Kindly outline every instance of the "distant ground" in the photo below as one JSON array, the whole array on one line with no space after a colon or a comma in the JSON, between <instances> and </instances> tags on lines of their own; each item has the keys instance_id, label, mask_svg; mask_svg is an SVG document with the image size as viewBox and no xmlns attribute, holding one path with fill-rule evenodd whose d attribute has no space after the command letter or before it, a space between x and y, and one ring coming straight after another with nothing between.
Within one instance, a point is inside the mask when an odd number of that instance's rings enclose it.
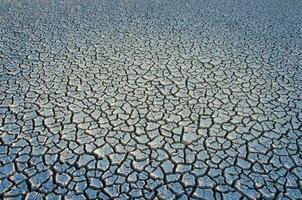
<instances>
[{"instance_id":1,"label":"distant ground","mask_svg":"<svg viewBox=\"0 0 302 200\"><path fill-rule=\"evenodd\" d=\"M151 199L302 199L302 1L296 0L190 0L186 1L126 0L100 1L46 0L0 0L0 199Z\"/></svg>"}]
</instances>

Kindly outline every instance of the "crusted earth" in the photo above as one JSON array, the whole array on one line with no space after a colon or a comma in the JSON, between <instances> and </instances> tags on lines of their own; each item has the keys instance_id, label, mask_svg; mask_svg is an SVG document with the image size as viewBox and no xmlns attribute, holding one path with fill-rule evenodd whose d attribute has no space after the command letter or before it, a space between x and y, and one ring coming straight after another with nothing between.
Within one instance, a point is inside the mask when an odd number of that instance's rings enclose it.
<instances>
[{"instance_id":1,"label":"crusted earth","mask_svg":"<svg viewBox=\"0 0 302 200\"><path fill-rule=\"evenodd\" d=\"M237 0L189 1L126 0L122 1L76 1L0 0L0 199L193 199L302 199L302 133L301 128L302 110L302 1L295 0L241 1Z\"/></svg>"}]
</instances>

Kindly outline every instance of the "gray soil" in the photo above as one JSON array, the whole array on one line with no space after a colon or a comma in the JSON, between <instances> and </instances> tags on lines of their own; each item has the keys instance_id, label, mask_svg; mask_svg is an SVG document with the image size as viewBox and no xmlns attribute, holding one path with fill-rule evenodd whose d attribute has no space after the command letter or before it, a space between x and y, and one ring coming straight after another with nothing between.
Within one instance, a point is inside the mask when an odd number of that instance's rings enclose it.
<instances>
[{"instance_id":1,"label":"gray soil","mask_svg":"<svg viewBox=\"0 0 302 200\"><path fill-rule=\"evenodd\" d=\"M302 5L302 1L296 0L190 0L186 1L176 0L115 0L109 1L85 0L0 0L0 199L71 199L255 199L302 199Z\"/></svg>"}]
</instances>

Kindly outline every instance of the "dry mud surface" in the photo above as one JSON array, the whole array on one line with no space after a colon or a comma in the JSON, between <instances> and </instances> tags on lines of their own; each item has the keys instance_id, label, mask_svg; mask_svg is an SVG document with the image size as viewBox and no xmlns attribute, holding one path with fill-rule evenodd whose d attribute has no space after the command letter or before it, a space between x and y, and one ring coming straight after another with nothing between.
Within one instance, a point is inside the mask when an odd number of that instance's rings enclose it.
<instances>
[{"instance_id":1,"label":"dry mud surface","mask_svg":"<svg viewBox=\"0 0 302 200\"><path fill-rule=\"evenodd\" d=\"M179 199L302 199L302 112L302 11L302 1L294 0L244 0L206 1L202 0L174 1L145 0L77 1L0 0L0 199Z\"/></svg>"}]
</instances>

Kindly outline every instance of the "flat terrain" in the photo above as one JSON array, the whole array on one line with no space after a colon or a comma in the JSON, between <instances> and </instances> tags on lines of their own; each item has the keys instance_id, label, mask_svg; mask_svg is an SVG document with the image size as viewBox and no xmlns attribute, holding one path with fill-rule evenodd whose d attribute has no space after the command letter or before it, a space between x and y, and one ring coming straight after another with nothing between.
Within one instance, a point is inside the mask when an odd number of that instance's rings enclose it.
<instances>
[{"instance_id":1,"label":"flat terrain","mask_svg":"<svg viewBox=\"0 0 302 200\"><path fill-rule=\"evenodd\" d=\"M115 0L111 1L83 0L0 0L0 199L71 199L208 199L302 199L302 1L296 0L184 0Z\"/></svg>"}]
</instances>

